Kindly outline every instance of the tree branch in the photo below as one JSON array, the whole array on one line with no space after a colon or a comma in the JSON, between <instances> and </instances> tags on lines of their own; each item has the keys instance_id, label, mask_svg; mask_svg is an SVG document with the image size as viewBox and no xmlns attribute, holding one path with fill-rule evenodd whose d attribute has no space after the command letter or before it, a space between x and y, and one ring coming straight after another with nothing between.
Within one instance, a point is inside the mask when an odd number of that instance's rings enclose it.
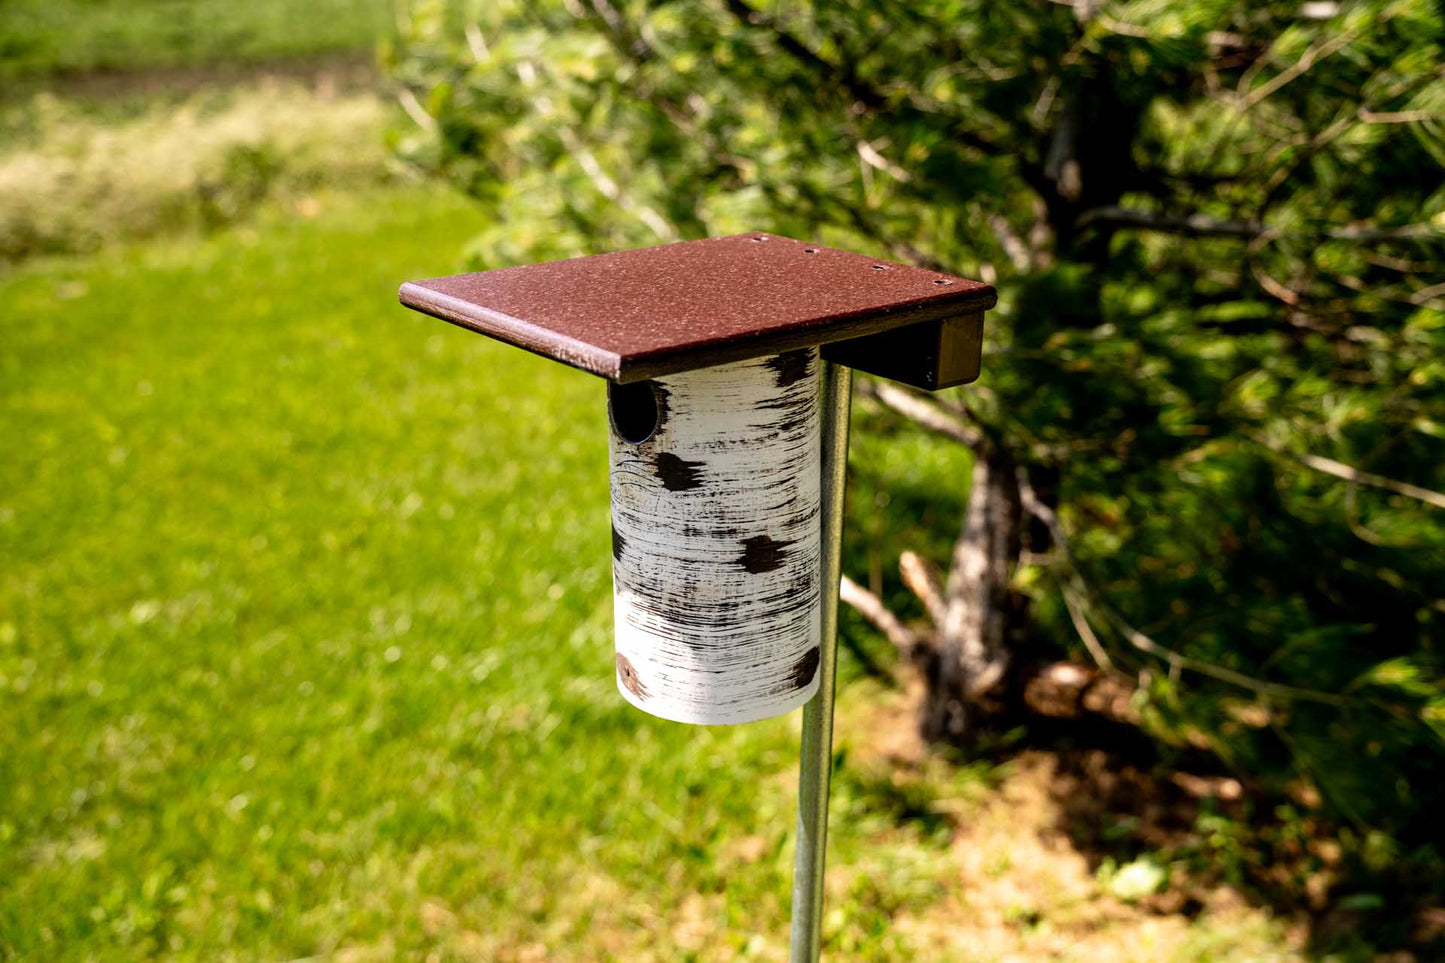
<instances>
[{"instance_id":1,"label":"tree branch","mask_svg":"<svg viewBox=\"0 0 1445 963\"><path fill-rule=\"evenodd\" d=\"M679 233L675 226L648 205L638 203L629 195L623 192L615 180L607 174L592 152L570 128L561 127L558 132L564 144L588 178L602 195L626 212L637 218L664 241L677 240Z\"/></svg>"},{"instance_id":2,"label":"tree branch","mask_svg":"<svg viewBox=\"0 0 1445 963\"><path fill-rule=\"evenodd\" d=\"M816 53L775 19L741 0L724 0L728 9L738 21L746 26L766 29L771 33L777 45L795 60L817 73L833 79L846 89L854 100L874 109L884 106L889 100L883 93L862 80L851 67L830 62Z\"/></svg>"},{"instance_id":3,"label":"tree branch","mask_svg":"<svg viewBox=\"0 0 1445 963\"><path fill-rule=\"evenodd\" d=\"M608 31L620 45L626 48L632 58L637 62L642 62L652 58L653 52L651 48L638 32L631 27L616 8L607 0L590 0L591 6L605 24Z\"/></svg>"},{"instance_id":4,"label":"tree branch","mask_svg":"<svg viewBox=\"0 0 1445 963\"><path fill-rule=\"evenodd\" d=\"M1080 636L1089 652L1101 666L1111 666L1112 662L1099 639L1087 622L1084 601L1090 601L1134 648L1165 661L1172 669L1192 671L1267 696L1313 701L1337 706L1349 704L1349 698L1333 693L1259 680L1240 672L1186 656L1157 642L1136 629L1102 603L1097 592L1089 586L1073 557L1071 542L1056 513L1039 499L1022 466L1015 469L1021 507L1046 526L1078 586L1077 590L1066 590L1065 599ZM970 445L986 444L986 440L970 426L920 398L885 383L878 383L866 391L882 403L927 428ZM1441 499L1440 505L1445 508L1445 495L1349 469L1365 478L1383 481L1412 490L1399 493L1418 497L1422 493ZM1075 591L1074 601L1070 600L1068 591ZM938 622L941 631L947 623Z\"/></svg>"},{"instance_id":5,"label":"tree branch","mask_svg":"<svg viewBox=\"0 0 1445 963\"><path fill-rule=\"evenodd\" d=\"M886 247L894 258L917 267L922 267L942 273L954 273L951 269L927 253L905 242L886 238L861 210L854 207L846 207L845 212L859 232Z\"/></svg>"},{"instance_id":6,"label":"tree branch","mask_svg":"<svg viewBox=\"0 0 1445 963\"><path fill-rule=\"evenodd\" d=\"M1257 437L1258 442L1270 450L1295 460L1312 469L1352 483L1382 489L1417 500L1437 508L1445 509L1445 494L1384 476L1364 471L1333 459L1312 454L1291 452L1282 445Z\"/></svg>"},{"instance_id":7,"label":"tree branch","mask_svg":"<svg viewBox=\"0 0 1445 963\"><path fill-rule=\"evenodd\" d=\"M951 113L943 113L939 104L915 91L910 91L908 98L894 102L887 92L868 82L849 64L833 62L819 55L775 18L757 9L743 0L724 0L725 6L738 22L746 27L768 31L778 46L794 60L819 77L824 84L840 87L857 103L870 111L890 106L896 116L910 111L921 117L932 115L946 117L952 124L948 132L954 140L991 156L1007 155L994 142L963 125L962 119Z\"/></svg>"},{"instance_id":8,"label":"tree branch","mask_svg":"<svg viewBox=\"0 0 1445 963\"><path fill-rule=\"evenodd\" d=\"M1020 239L1004 216L996 212L988 215L987 222L1015 270L1021 272L1026 272L1031 268L1034 260L1028 246Z\"/></svg>"},{"instance_id":9,"label":"tree branch","mask_svg":"<svg viewBox=\"0 0 1445 963\"><path fill-rule=\"evenodd\" d=\"M918 396L886 382L869 382L864 386L860 386L860 394L873 398L886 407L930 430L953 439L978 450L988 443L980 431L928 401Z\"/></svg>"},{"instance_id":10,"label":"tree branch","mask_svg":"<svg viewBox=\"0 0 1445 963\"><path fill-rule=\"evenodd\" d=\"M1242 78L1237 93L1242 98L1241 109L1246 111L1282 87L1306 73L1314 64L1344 47L1360 33L1359 27L1324 40L1308 48L1297 61L1276 75L1260 87L1246 93L1249 84L1257 74L1259 70L1247 70Z\"/></svg>"},{"instance_id":11,"label":"tree branch","mask_svg":"<svg viewBox=\"0 0 1445 963\"><path fill-rule=\"evenodd\" d=\"M1352 700L1339 694L1263 681L1240 672L1189 657L1160 644L1131 626L1120 617L1106 609L1101 610L1134 648L1166 661L1172 668L1191 671L1253 691L1262 695L1316 702L1338 706L1348 705Z\"/></svg>"},{"instance_id":12,"label":"tree branch","mask_svg":"<svg viewBox=\"0 0 1445 963\"><path fill-rule=\"evenodd\" d=\"M1288 237L1364 241L1422 239L1445 235L1445 229L1430 223L1421 223L1385 228L1368 225L1355 225L1300 231L1284 231L1269 227L1258 221L1223 220L1203 215L1172 215L1118 206L1107 206L1092 209L1081 214L1075 223L1080 229L1091 224L1111 225L1193 237L1230 237L1251 239Z\"/></svg>"},{"instance_id":13,"label":"tree branch","mask_svg":"<svg viewBox=\"0 0 1445 963\"><path fill-rule=\"evenodd\" d=\"M905 624L875 595L843 575L840 580L840 601L850 606L877 628L898 650L901 656L912 661L928 648L927 640Z\"/></svg>"},{"instance_id":14,"label":"tree branch","mask_svg":"<svg viewBox=\"0 0 1445 963\"><path fill-rule=\"evenodd\" d=\"M1088 622L1084 612L1082 599L1074 592L1066 587L1062 593L1071 620L1082 642L1098 667L1105 672L1113 672L1115 667L1099 639Z\"/></svg>"},{"instance_id":15,"label":"tree branch","mask_svg":"<svg viewBox=\"0 0 1445 963\"><path fill-rule=\"evenodd\" d=\"M410 88L403 86L397 92L399 104L411 119L423 130L434 135L438 129L437 121L428 113Z\"/></svg>"},{"instance_id":16,"label":"tree branch","mask_svg":"<svg viewBox=\"0 0 1445 963\"><path fill-rule=\"evenodd\" d=\"M1091 639L1098 641L1087 621L1086 603L1090 603L1135 648L1164 661L1175 671L1187 670L1267 696L1310 701L1337 706L1348 705L1352 700L1338 694L1260 680L1240 672L1187 656L1163 645L1136 629L1101 601L1099 595L1086 581L1072 554L1071 544L1055 512L1039 500L1021 466L1018 470L1020 502L1024 509L1048 527L1069 569L1074 586L1061 586L1071 616L1087 648Z\"/></svg>"},{"instance_id":17,"label":"tree branch","mask_svg":"<svg viewBox=\"0 0 1445 963\"><path fill-rule=\"evenodd\" d=\"M919 598L935 626L941 625L945 617L947 607L943 594L942 580L936 567L931 563L912 551L905 551L900 555L899 562L900 573L905 586Z\"/></svg>"}]
</instances>

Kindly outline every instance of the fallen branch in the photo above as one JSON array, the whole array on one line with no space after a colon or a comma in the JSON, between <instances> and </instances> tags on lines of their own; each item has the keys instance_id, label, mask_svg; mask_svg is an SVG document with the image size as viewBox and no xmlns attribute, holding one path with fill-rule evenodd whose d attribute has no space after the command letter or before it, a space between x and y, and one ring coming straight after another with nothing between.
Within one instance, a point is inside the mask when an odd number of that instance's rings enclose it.
<instances>
[{"instance_id":1,"label":"fallen branch","mask_svg":"<svg viewBox=\"0 0 1445 963\"><path fill-rule=\"evenodd\" d=\"M1113 722L1138 726L1138 714L1133 705L1136 690L1132 683L1119 676L1101 672L1073 662L1058 662L1035 667L1022 684L1023 700L1030 710L1044 716L1063 719L1080 718L1087 714L1100 716Z\"/></svg>"}]
</instances>

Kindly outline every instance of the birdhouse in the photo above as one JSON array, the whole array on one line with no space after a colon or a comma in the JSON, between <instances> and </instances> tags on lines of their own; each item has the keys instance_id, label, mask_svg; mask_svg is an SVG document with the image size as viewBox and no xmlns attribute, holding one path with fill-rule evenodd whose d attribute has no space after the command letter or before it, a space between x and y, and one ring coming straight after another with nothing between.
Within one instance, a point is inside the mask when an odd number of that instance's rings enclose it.
<instances>
[{"instance_id":1,"label":"birdhouse","mask_svg":"<svg viewBox=\"0 0 1445 963\"><path fill-rule=\"evenodd\" d=\"M824 608L836 604L836 565L831 593L825 593L820 368L825 364L845 366L931 389L972 381L979 371L983 312L996 300L989 285L760 232L407 283L400 290L404 305L607 379L617 687L623 698L646 713L696 725L742 723L777 715L803 705L818 691L824 657Z\"/></svg>"}]
</instances>

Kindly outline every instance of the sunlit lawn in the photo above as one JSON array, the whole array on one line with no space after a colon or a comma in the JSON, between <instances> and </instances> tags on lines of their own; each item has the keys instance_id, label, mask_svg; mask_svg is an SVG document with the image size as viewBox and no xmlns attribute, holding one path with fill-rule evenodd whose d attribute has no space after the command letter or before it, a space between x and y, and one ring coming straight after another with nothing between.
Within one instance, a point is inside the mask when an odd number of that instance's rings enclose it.
<instances>
[{"instance_id":1,"label":"sunlit lawn","mask_svg":"<svg viewBox=\"0 0 1445 963\"><path fill-rule=\"evenodd\" d=\"M277 211L249 230L28 268L0 282L0 449L0 951L46 959L123 958L161 949L182 957L288 958L351 945L438 946L438 914L456 914L456 933L501 945L551 937L578 948L594 914L647 928L695 893L743 892L727 909L740 936L778 925L785 910L786 862L773 858L739 866L716 855L731 839L759 834L779 849L788 830L792 738L787 720L735 729L696 729L654 721L625 706L613 693L603 391L599 382L399 309L393 294L398 280L450 270L477 216L437 193L406 189L333 202L313 221Z\"/></svg>"},{"instance_id":2,"label":"sunlit lawn","mask_svg":"<svg viewBox=\"0 0 1445 963\"><path fill-rule=\"evenodd\" d=\"M53 149L72 120L107 137L101 180L131 204L99 205L97 190L19 188L56 228L83 226L110 245L94 256L29 262L0 276L0 960L717 960L785 958L797 717L720 730L667 724L629 709L613 691L603 388L593 379L402 310L394 300L399 280L451 272L482 221L475 207L431 187L374 187L383 166L361 149L335 148L377 177L345 179L301 165L254 219L216 234L114 244L148 227L138 213L196 192L172 171L151 179L152 153L196 161L206 144L191 130L164 141L173 98L111 96L66 106L28 97L56 73L187 68L364 52L391 29L394 7L384 0L111 2L0 0L0 78L12 80L0 151ZM1099 899L1083 860L1052 849L1030 869L1008 869L1010 858L1056 839L1048 807L1021 818L989 766L891 760L875 743L906 741L911 712L860 671L892 660L886 644L847 610L826 933L829 958L863 960L1039 958L1144 960L1279 959L1280 927L1257 912L1175 922L1166 939L1153 918ZM919 610L887 574L905 547L945 561L968 487L965 452L857 405L845 570L880 589L905 617ZM303 119L304 143L328 143L303 96L241 86L235 103L266 102L258 117ZM383 138L318 101L359 142ZM266 125L250 123L246 142L270 143Z\"/></svg>"},{"instance_id":3,"label":"sunlit lawn","mask_svg":"<svg viewBox=\"0 0 1445 963\"><path fill-rule=\"evenodd\" d=\"M57 960L577 960L782 959L786 951L797 716L733 728L694 728L654 720L623 704L613 685L603 389L596 380L405 311L394 302L398 280L451 271L480 218L471 206L431 188L393 187L264 210L258 221L205 238L159 240L66 260L35 261L0 278L0 960ZM990 771L941 763L899 768L865 744L909 729L907 713L871 717L880 687L854 683L844 687L826 935L835 959L909 960L955 931L940 959L968 959L980 930L1009 946L1095 932L1130 959L1250 959L1279 935L1255 917L1177 931L1167 951L1135 943L1133 919L1087 902L1057 903L1045 882L1015 882L1001 914L974 909L965 852L957 834ZM888 562L921 521L958 511L967 466L949 444L885 427L862 405L853 458L847 568L861 579ZM861 651L887 663L880 641L845 612L844 678L858 679ZM1028 823L983 844L1004 854L1042 828ZM1030 923L1033 902L1061 937Z\"/></svg>"}]
</instances>

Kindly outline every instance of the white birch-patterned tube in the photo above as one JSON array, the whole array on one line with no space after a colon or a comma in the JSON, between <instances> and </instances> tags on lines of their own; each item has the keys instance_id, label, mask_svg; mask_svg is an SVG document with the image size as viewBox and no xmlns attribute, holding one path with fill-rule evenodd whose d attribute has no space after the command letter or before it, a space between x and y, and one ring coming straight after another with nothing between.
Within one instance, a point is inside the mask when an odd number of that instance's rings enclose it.
<instances>
[{"instance_id":1,"label":"white birch-patterned tube","mask_svg":"<svg viewBox=\"0 0 1445 963\"><path fill-rule=\"evenodd\" d=\"M696 724L737 724L779 715L803 704L816 693L820 642L820 516L818 350L804 349L771 357L691 371L636 384L609 387L615 633L618 689L632 705L661 718Z\"/></svg>"}]
</instances>

